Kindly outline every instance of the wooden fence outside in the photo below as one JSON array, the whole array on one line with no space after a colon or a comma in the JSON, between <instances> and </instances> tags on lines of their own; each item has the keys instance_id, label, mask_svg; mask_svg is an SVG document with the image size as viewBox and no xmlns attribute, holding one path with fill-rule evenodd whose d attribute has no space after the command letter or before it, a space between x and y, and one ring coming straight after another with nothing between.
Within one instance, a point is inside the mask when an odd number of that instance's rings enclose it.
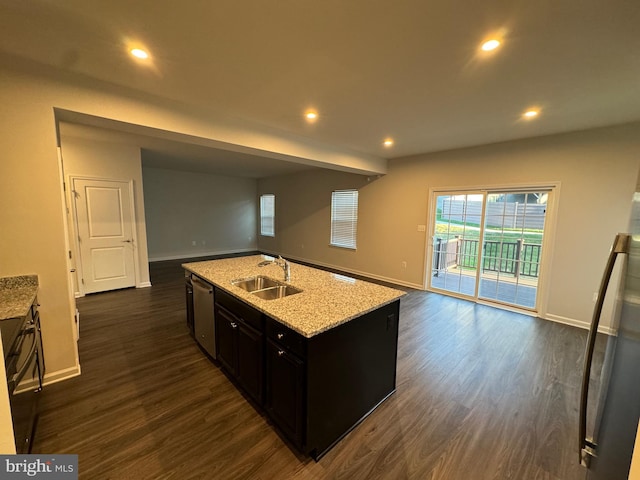
<instances>
[{"instance_id":1,"label":"wooden fence outside","mask_svg":"<svg viewBox=\"0 0 640 480\"><path fill-rule=\"evenodd\" d=\"M546 204L527 204L515 202L488 202L486 206L485 219L485 226L492 227L542 230L544 226ZM443 200L440 218L443 220L461 222L479 225L481 223L482 201L474 201L456 200L447 198Z\"/></svg>"}]
</instances>

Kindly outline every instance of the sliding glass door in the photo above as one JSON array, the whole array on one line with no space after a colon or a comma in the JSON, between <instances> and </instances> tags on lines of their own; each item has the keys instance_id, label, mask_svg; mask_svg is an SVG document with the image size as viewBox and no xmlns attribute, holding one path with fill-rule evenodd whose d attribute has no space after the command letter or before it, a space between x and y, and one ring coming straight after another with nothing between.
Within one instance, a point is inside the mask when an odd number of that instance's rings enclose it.
<instances>
[{"instance_id":1,"label":"sliding glass door","mask_svg":"<svg viewBox=\"0 0 640 480\"><path fill-rule=\"evenodd\" d=\"M548 192L512 192L488 193L484 221L483 266L480 282L479 297L527 308L535 308L536 300L548 196Z\"/></svg>"},{"instance_id":2,"label":"sliding glass door","mask_svg":"<svg viewBox=\"0 0 640 480\"><path fill-rule=\"evenodd\" d=\"M469 296L476 296L480 234L481 233L482 213L484 200L483 195L468 193L436 195L437 208L433 230L433 265L431 281L431 286L436 288Z\"/></svg>"},{"instance_id":3,"label":"sliding glass door","mask_svg":"<svg viewBox=\"0 0 640 480\"><path fill-rule=\"evenodd\" d=\"M471 298L501 303L527 309L535 309L541 268L542 248L549 190L536 190L472 191L437 193L433 194L434 220L432 225L431 272L428 285L433 289Z\"/></svg>"}]
</instances>

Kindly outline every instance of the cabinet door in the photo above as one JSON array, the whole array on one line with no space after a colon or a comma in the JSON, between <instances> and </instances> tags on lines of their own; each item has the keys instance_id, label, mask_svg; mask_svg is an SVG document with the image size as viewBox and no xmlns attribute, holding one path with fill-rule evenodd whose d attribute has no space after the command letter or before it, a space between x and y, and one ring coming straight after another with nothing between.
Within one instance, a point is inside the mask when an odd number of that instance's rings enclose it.
<instances>
[{"instance_id":1,"label":"cabinet door","mask_svg":"<svg viewBox=\"0 0 640 480\"><path fill-rule=\"evenodd\" d=\"M263 405L263 372L264 368L263 353L263 335L254 329L240 322L238 329L237 345L238 347L237 362L237 380L248 394L260 405Z\"/></svg>"},{"instance_id":2,"label":"cabinet door","mask_svg":"<svg viewBox=\"0 0 640 480\"><path fill-rule=\"evenodd\" d=\"M42 339L41 329L41 325L39 313L37 311L34 319L34 323L36 327L37 353L38 357L39 375L39 384L41 390L42 388L42 382L44 378L46 371L46 367L45 358Z\"/></svg>"},{"instance_id":3,"label":"cabinet door","mask_svg":"<svg viewBox=\"0 0 640 480\"><path fill-rule=\"evenodd\" d=\"M266 394L266 408L271 418L286 436L295 443L298 448L302 448L303 436L304 392L304 363L294 355L276 344L269 339L267 343Z\"/></svg>"},{"instance_id":4,"label":"cabinet door","mask_svg":"<svg viewBox=\"0 0 640 480\"><path fill-rule=\"evenodd\" d=\"M193 295L193 289L190 278L186 278L185 283L186 309L186 316L187 326L191 335L194 336L194 323L193 325L194 318Z\"/></svg>"},{"instance_id":5,"label":"cabinet door","mask_svg":"<svg viewBox=\"0 0 640 480\"><path fill-rule=\"evenodd\" d=\"M233 314L218 306L215 319L216 325L217 358L226 370L230 373L234 375L236 374L237 331L239 322Z\"/></svg>"}]
</instances>

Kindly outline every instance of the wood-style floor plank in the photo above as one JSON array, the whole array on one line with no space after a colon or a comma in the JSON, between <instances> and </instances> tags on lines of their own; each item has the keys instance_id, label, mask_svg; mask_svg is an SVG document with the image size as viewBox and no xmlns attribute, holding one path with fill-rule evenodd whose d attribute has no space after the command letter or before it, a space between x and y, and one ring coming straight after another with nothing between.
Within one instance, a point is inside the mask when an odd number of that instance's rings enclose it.
<instances>
[{"instance_id":1,"label":"wood-style floor plank","mask_svg":"<svg viewBox=\"0 0 640 480\"><path fill-rule=\"evenodd\" d=\"M81 314L80 353L82 376L46 387L41 396L41 413L33 452L79 454L81 479L307 479L556 480L579 480L585 475L576 460L577 410L585 332L574 328L427 292L411 291L401 302L400 327L396 392L317 463L292 450L270 424L202 353L186 330L183 274L178 261L151 263L152 287L90 295L77 301ZM600 364L603 343L600 339L596 367Z\"/></svg>"}]
</instances>

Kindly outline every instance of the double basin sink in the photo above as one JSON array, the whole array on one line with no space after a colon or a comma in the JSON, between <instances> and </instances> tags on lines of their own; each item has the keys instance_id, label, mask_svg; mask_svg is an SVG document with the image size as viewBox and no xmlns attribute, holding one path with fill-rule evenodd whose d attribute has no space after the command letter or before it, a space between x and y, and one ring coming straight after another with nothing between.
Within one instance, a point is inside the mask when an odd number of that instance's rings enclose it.
<instances>
[{"instance_id":1,"label":"double basin sink","mask_svg":"<svg viewBox=\"0 0 640 480\"><path fill-rule=\"evenodd\" d=\"M264 300L273 300L286 297L303 291L299 289L287 284L262 275L248 278L233 280L231 283L235 286L240 288Z\"/></svg>"}]
</instances>

